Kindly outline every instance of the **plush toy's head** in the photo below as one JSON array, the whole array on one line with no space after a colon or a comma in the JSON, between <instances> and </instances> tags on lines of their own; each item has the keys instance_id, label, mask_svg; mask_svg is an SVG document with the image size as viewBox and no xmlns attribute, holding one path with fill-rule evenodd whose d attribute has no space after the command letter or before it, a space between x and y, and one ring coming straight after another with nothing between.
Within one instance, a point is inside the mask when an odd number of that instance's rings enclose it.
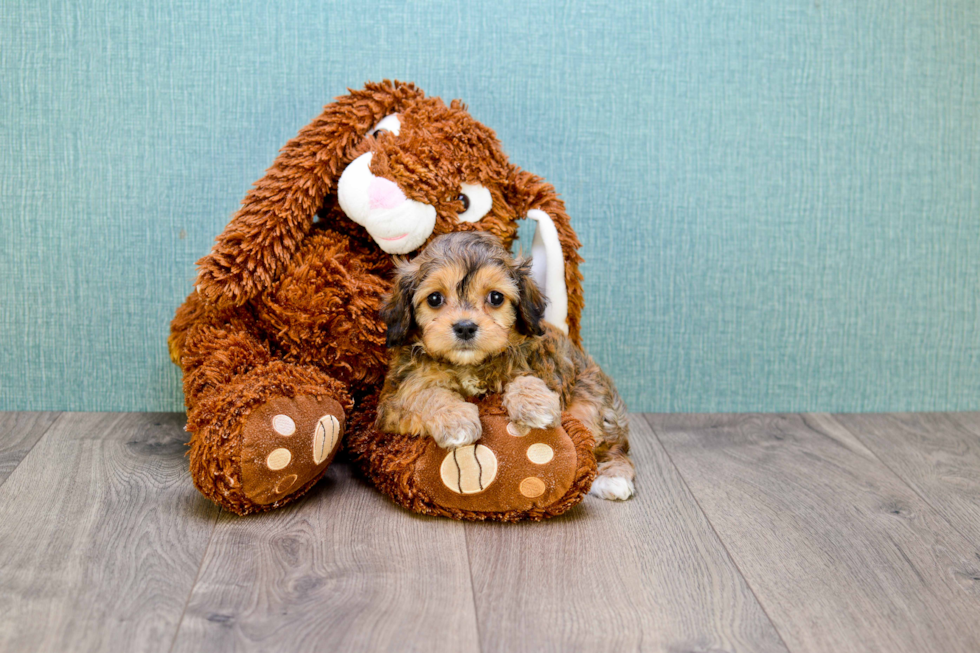
<instances>
[{"instance_id":1,"label":"plush toy's head","mask_svg":"<svg viewBox=\"0 0 980 653\"><path fill-rule=\"evenodd\" d=\"M364 227L366 243L392 255L411 255L440 233L476 230L492 232L509 248L515 237L519 219L529 217L539 222L534 245L534 277L550 299L545 319L577 339L582 307L579 244L560 199L549 183L509 163L493 131L473 119L459 100L446 105L439 98L428 98L412 84L384 81L340 97L284 147L275 163L248 194L241 209L218 239L211 253L199 261L198 291L207 303L220 307L243 304L272 285L298 249L318 214L332 216L329 205L338 205L346 218Z\"/></svg>"},{"instance_id":2,"label":"plush toy's head","mask_svg":"<svg viewBox=\"0 0 980 653\"><path fill-rule=\"evenodd\" d=\"M461 103L454 101L448 108L437 98L420 98L401 111L384 117L354 151L354 160L344 169L339 182L337 195L344 214L365 228L380 248L389 254L407 254L422 246L431 235L480 228L512 239L517 225L510 202L513 198L505 196L510 168L493 132L471 118Z\"/></svg>"}]
</instances>

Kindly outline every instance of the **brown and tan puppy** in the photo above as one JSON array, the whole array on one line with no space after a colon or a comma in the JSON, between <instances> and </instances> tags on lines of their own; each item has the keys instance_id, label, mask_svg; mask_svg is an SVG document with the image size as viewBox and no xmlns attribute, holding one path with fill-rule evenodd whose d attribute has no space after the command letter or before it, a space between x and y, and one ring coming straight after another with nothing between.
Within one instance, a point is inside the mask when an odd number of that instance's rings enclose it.
<instances>
[{"instance_id":1,"label":"brown and tan puppy","mask_svg":"<svg viewBox=\"0 0 980 653\"><path fill-rule=\"evenodd\" d=\"M562 411L568 411L592 431L595 438L599 474L590 492L605 499L628 499L634 492L634 466L629 457L627 410L613 383L587 354L557 329L543 321L546 300L532 278L530 260L515 260L494 236L485 233L465 232L436 237L416 259L399 265L393 290L381 311L388 328L387 343L393 352L378 410L378 428L388 432L432 437L443 449L471 445L482 436L477 406L465 400L488 392L501 393L509 418L520 429L539 429L559 425Z\"/></svg>"}]
</instances>

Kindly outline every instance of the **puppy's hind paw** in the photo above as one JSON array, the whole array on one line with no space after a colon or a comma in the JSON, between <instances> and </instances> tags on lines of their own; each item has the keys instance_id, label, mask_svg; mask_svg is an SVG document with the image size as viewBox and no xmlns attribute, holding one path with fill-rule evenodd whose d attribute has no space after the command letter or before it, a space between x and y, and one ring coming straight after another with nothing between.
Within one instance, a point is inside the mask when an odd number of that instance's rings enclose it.
<instances>
[{"instance_id":1,"label":"puppy's hind paw","mask_svg":"<svg viewBox=\"0 0 980 653\"><path fill-rule=\"evenodd\" d=\"M591 487L589 494L593 495L606 500L626 500L632 497L635 493L635 488L632 480L622 477L601 475L596 477Z\"/></svg>"}]
</instances>

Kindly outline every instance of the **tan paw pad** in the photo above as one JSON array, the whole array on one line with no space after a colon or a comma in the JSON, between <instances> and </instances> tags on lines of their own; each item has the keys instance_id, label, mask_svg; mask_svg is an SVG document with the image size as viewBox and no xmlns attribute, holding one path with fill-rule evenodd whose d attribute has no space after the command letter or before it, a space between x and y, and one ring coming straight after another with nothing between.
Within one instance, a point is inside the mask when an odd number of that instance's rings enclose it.
<instances>
[{"instance_id":1,"label":"tan paw pad","mask_svg":"<svg viewBox=\"0 0 980 653\"><path fill-rule=\"evenodd\" d=\"M454 492L461 494L474 494L484 491L495 479L497 471L497 460L495 455L488 447L481 445L468 445L453 450L445 456L440 469L441 478L445 486Z\"/></svg>"},{"instance_id":2,"label":"tan paw pad","mask_svg":"<svg viewBox=\"0 0 980 653\"><path fill-rule=\"evenodd\" d=\"M535 477L527 477L520 482L519 490L523 496L530 498L535 498L540 496L545 492L546 486L542 479Z\"/></svg>"},{"instance_id":3,"label":"tan paw pad","mask_svg":"<svg viewBox=\"0 0 980 653\"><path fill-rule=\"evenodd\" d=\"M554 451L552 447L543 443L535 443L528 448L526 454L528 459L534 464L541 465L548 463L554 458Z\"/></svg>"},{"instance_id":4,"label":"tan paw pad","mask_svg":"<svg viewBox=\"0 0 980 653\"><path fill-rule=\"evenodd\" d=\"M282 478L277 484L274 490L275 493L280 494L285 493L294 486L298 478L297 474L291 474Z\"/></svg>"},{"instance_id":5,"label":"tan paw pad","mask_svg":"<svg viewBox=\"0 0 980 653\"><path fill-rule=\"evenodd\" d=\"M269 454L266 460L266 466L271 470L276 471L285 468L289 463L292 457L291 453L288 449L282 448L277 448Z\"/></svg>"},{"instance_id":6,"label":"tan paw pad","mask_svg":"<svg viewBox=\"0 0 980 653\"><path fill-rule=\"evenodd\" d=\"M506 430L508 434L514 437L524 437L530 432L530 428L522 426L519 426L513 423L507 423Z\"/></svg>"},{"instance_id":7,"label":"tan paw pad","mask_svg":"<svg viewBox=\"0 0 980 653\"><path fill-rule=\"evenodd\" d=\"M287 415L279 414L272 418L272 426L275 432L283 436L292 436L296 429L294 420Z\"/></svg>"},{"instance_id":8,"label":"tan paw pad","mask_svg":"<svg viewBox=\"0 0 980 653\"><path fill-rule=\"evenodd\" d=\"M313 442L313 462L318 465L333 451L341 432L339 420L333 415L328 414L323 416L319 419L315 430Z\"/></svg>"}]
</instances>

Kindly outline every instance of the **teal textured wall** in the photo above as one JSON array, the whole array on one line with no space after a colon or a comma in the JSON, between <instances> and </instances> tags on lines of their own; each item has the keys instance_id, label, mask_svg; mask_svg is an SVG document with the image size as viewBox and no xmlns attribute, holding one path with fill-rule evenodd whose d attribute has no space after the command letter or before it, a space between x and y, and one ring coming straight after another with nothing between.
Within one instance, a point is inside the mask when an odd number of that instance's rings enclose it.
<instances>
[{"instance_id":1,"label":"teal textured wall","mask_svg":"<svg viewBox=\"0 0 980 653\"><path fill-rule=\"evenodd\" d=\"M464 98L477 118L496 129L513 161L550 179L562 193L585 246L586 345L617 381L632 410L681 411L806 410L863 411L980 408L980 7L975 0L604 1L386 2L55 2L0 3L0 409L175 410L182 408L178 372L167 360L165 340L172 311L191 287L195 264L285 141L347 87L387 77L413 80L432 95Z\"/></svg>"}]
</instances>

